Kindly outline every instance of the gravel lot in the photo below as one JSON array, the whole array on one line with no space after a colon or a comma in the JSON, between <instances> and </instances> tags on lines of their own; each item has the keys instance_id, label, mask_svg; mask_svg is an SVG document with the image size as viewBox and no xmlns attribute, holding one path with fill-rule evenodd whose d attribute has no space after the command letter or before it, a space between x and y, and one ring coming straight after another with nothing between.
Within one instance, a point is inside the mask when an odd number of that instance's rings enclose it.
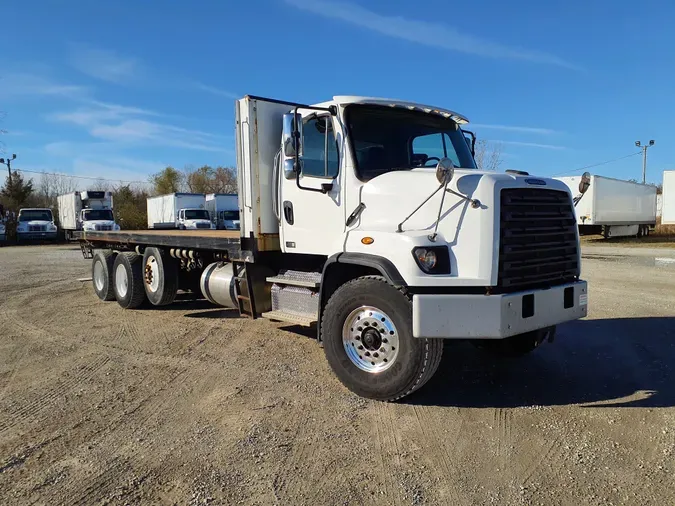
<instances>
[{"instance_id":1,"label":"gravel lot","mask_svg":"<svg viewBox=\"0 0 675 506\"><path fill-rule=\"evenodd\" d=\"M88 283L77 282L91 270L76 246L0 248L0 505L17 504L309 504L465 505L476 504L675 504L675 262L674 251L587 246L583 268L590 285L590 318L559 327L558 338L522 360L498 361L463 343L448 343L439 372L420 393L397 405L366 401L347 392L330 373L322 351L309 336L264 320L249 321L200 301L182 301L162 310L123 311L116 303L99 302Z\"/></svg>"}]
</instances>

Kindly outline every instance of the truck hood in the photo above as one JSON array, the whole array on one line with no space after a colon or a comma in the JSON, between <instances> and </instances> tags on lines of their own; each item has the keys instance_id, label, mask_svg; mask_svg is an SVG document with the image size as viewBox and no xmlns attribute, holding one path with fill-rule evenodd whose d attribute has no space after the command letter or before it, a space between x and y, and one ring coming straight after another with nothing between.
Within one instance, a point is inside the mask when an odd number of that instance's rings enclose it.
<instances>
[{"instance_id":1,"label":"truck hood","mask_svg":"<svg viewBox=\"0 0 675 506\"><path fill-rule=\"evenodd\" d=\"M565 192L572 201L569 189L561 182L546 178L464 169L456 170L447 188L476 201L475 205L449 192L445 193L438 229L438 234L433 242L429 237L433 232L439 213L443 191L439 191L429 198L440 185L434 169L419 169L390 172L377 177L364 184L361 190L361 202L366 206L349 235L359 242L364 233L376 238L375 245L383 245L377 254L391 258L397 266L409 261L410 253L399 246L392 245L405 244L412 249L413 245L448 245L453 275L466 283L491 285L497 282L498 263L500 243L500 220L501 190L509 188L524 188ZM420 278L409 281L423 284L425 279ZM402 231L398 232L399 224L412 214L401 226ZM360 251L360 246L349 246L355 251Z\"/></svg>"},{"instance_id":2,"label":"truck hood","mask_svg":"<svg viewBox=\"0 0 675 506\"><path fill-rule=\"evenodd\" d=\"M199 225L207 225L211 226L212 224L213 223L209 220L203 219L196 219L192 220L185 220L183 224L187 227L195 227Z\"/></svg>"},{"instance_id":3,"label":"truck hood","mask_svg":"<svg viewBox=\"0 0 675 506\"><path fill-rule=\"evenodd\" d=\"M116 226L114 220L87 220L82 223L83 228L86 229L94 229L98 226L107 226L112 227Z\"/></svg>"},{"instance_id":4,"label":"truck hood","mask_svg":"<svg viewBox=\"0 0 675 506\"><path fill-rule=\"evenodd\" d=\"M18 223L18 226L48 226L53 224L53 222L44 220L31 220L27 221L22 221Z\"/></svg>"},{"instance_id":5,"label":"truck hood","mask_svg":"<svg viewBox=\"0 0 675 506\"><path fill-rule=\"evenodd\" d=\"M403 232L417 235L433 231L438 216L443 192L439 191L425 203L421 204L441 185L436 177L435 169L420 168L412 170L388 172L371 180L362 187L361 200L367 207L361 214L360 229L396 232L399 224L405 220L417 207L422 205L401 227ZM449 192L445 193L438 232L449 243L456 242L460 233L477 234L482 220L490 215L490 226L494 218L498 216L499 193L502 188L513 188L520 187L554 189L569 192L568 188L559 181L544 178L457 168L448 188L471 199L480 200L480 208L473 208L469 202ZM472 229L464 220L471 222L477 220Z\"/></svg>"}]
</instances>

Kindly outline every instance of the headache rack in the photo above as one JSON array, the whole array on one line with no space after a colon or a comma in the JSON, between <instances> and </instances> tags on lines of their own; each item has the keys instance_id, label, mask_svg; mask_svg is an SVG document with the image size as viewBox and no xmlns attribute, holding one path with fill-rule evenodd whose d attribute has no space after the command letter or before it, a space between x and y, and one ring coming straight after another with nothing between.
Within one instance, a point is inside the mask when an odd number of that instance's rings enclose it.
<instances>
[{"instance_id":1,"label":"headache rack","mask_svg":"<svg viewBox=\"0 0 675 506\"><path fill-rule=\"evenodd\" d=\"M572 201L568 193L563 191L534 188L518 188L501 190L500 236L498 288L504 292L511 292L534 287L559 285L575 280L580 274L576 218Z\"/></svg>"}]
</instances>

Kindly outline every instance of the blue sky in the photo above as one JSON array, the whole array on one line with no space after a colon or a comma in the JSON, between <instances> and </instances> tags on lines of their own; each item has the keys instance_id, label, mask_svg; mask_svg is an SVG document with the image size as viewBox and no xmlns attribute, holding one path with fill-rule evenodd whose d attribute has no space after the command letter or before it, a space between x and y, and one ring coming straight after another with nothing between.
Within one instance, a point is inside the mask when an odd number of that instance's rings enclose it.
<instances>
[{"instance_id":1,"label":"blue sky","mask_svg":"<svg viewBox=\"0 0 675 506\"><path fill-rule=\"evenodd\" d=\"M663 169L675 169L675 96L674 35L675 1L600 1L534 2L530 0L451 2L444 0L361 0L350 3L330 0L162 1L69 2L24 0L3 3L0 10L3 27L0 37L0 111L7 112L0 125L8 133L0 137L6 152L19 154L14 167L129 180L146 180L148 175L168 165L234 165L233 100L247 93L312 103L343 93L398 98L451 108L468 116L480 138L502 143L505 166L549 176L636 152L634 140L657 140L649 152L648 181L660 182ZM591 169L593 173L622 178L641 178L640 155Z\"/></svg>"}]
</instances>

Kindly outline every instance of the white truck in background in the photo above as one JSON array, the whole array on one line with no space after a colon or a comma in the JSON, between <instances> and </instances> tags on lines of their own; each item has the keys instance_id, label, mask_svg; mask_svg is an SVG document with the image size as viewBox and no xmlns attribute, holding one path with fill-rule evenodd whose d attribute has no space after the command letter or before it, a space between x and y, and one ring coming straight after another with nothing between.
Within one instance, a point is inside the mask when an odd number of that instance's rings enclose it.
<instances>
[{"instance_id":1,"label":"white truck in background","mask_svg":"<svg viewBox=\"0 0 675 506\"><path fill-rule=\"evenodd\" d=\"M576 206L577 223L581 234L601 234L606 238L630 236L647 236L656 224L656 186L647 185L595 175L591 175L588 191L580 198ZM567 185L573 195L577 195L582 176L571 176L555 178Z\"/></svg>"},{"instance_id":2,"label":"white truck in background","mask_svg":"<svg viewBox=\"0 0 675 506\"><path fill-rule=\"evenodd\" d=\"M240 231L222 230L78 232L85 258L92 258L92 286L100 300L115 300L125 309L135 309L146 302L159 307L173 302L179 287L200 291L210 302L237 310L240 315L314 327L330 367L344 385L360 396L394 402L423 387L441 365L444 339L467 340L499 356L525 355L554 337L556 325L587 316L588 286L581 278L581 254L572 193L562 182L532 175L479 171L462 128L469 120L450 110L406 101L340 95L324 103L308 105L248 95L235 103L238 196L242 214ZM270 347L270 361L281 360L282 335ZM437 385L444 389L462 386Z\"/></svg>"},{"instance_id":3,"label":"white truck in background","mask_svg":"<svg viewBox=\"0 0 675 506\"><path fill-rule=\"evenodd\" d=\"M58 229L54 221L54 217L51 209L47 208L21 208L17 218L17 228L16 230L18 242L36 240L56 240Z\"/></svg>"},{"instance_id":4,"label":"white truck in background","mask_svg":"<svg viewBox=\"0 0 675 506\"><path fill-rule=\"evenodd\" d=\"M235 230L239 230L240 226L240 214L237 194L219 194L214 193L206 195L206 209L208 210L212 220L216 224L216 229Z\"/></svg>"},{"instance_id":5,"label":"white truck in background","mask_svg":"<svg viewBox=\"0 0 675 506\"><path fill-rule=\"evenodd\" d=\"M113 210L113 199L112 192L106 191L78 191L66 194L57 197L59 224L65 232L65 240L71 240L73 232L83 230L98 231L108 231L119 230L120 226L115 222Z\"/></svg>"},{"instance_id":6,"label":"white truck in background","mask_svg":"<svg viewBox=\"0 0 675 506\"><path fill-rule=\"evenodd\" d=\"M206 209L206 199L205 194L185 193L174 193L147 198L147 216L149 229L216 229L212 222L209 213Z\"/></svg>"},{"instance_id":7,"label":"white truck in background","mask_svg":"<svg viewBox=\"0 0 675 506\"><path fill-rule=\"evenodd\" d=\"M664 225L675 225L675 170L663 171L662 201L661 224Z\"/></svg>"}]
</instances>

